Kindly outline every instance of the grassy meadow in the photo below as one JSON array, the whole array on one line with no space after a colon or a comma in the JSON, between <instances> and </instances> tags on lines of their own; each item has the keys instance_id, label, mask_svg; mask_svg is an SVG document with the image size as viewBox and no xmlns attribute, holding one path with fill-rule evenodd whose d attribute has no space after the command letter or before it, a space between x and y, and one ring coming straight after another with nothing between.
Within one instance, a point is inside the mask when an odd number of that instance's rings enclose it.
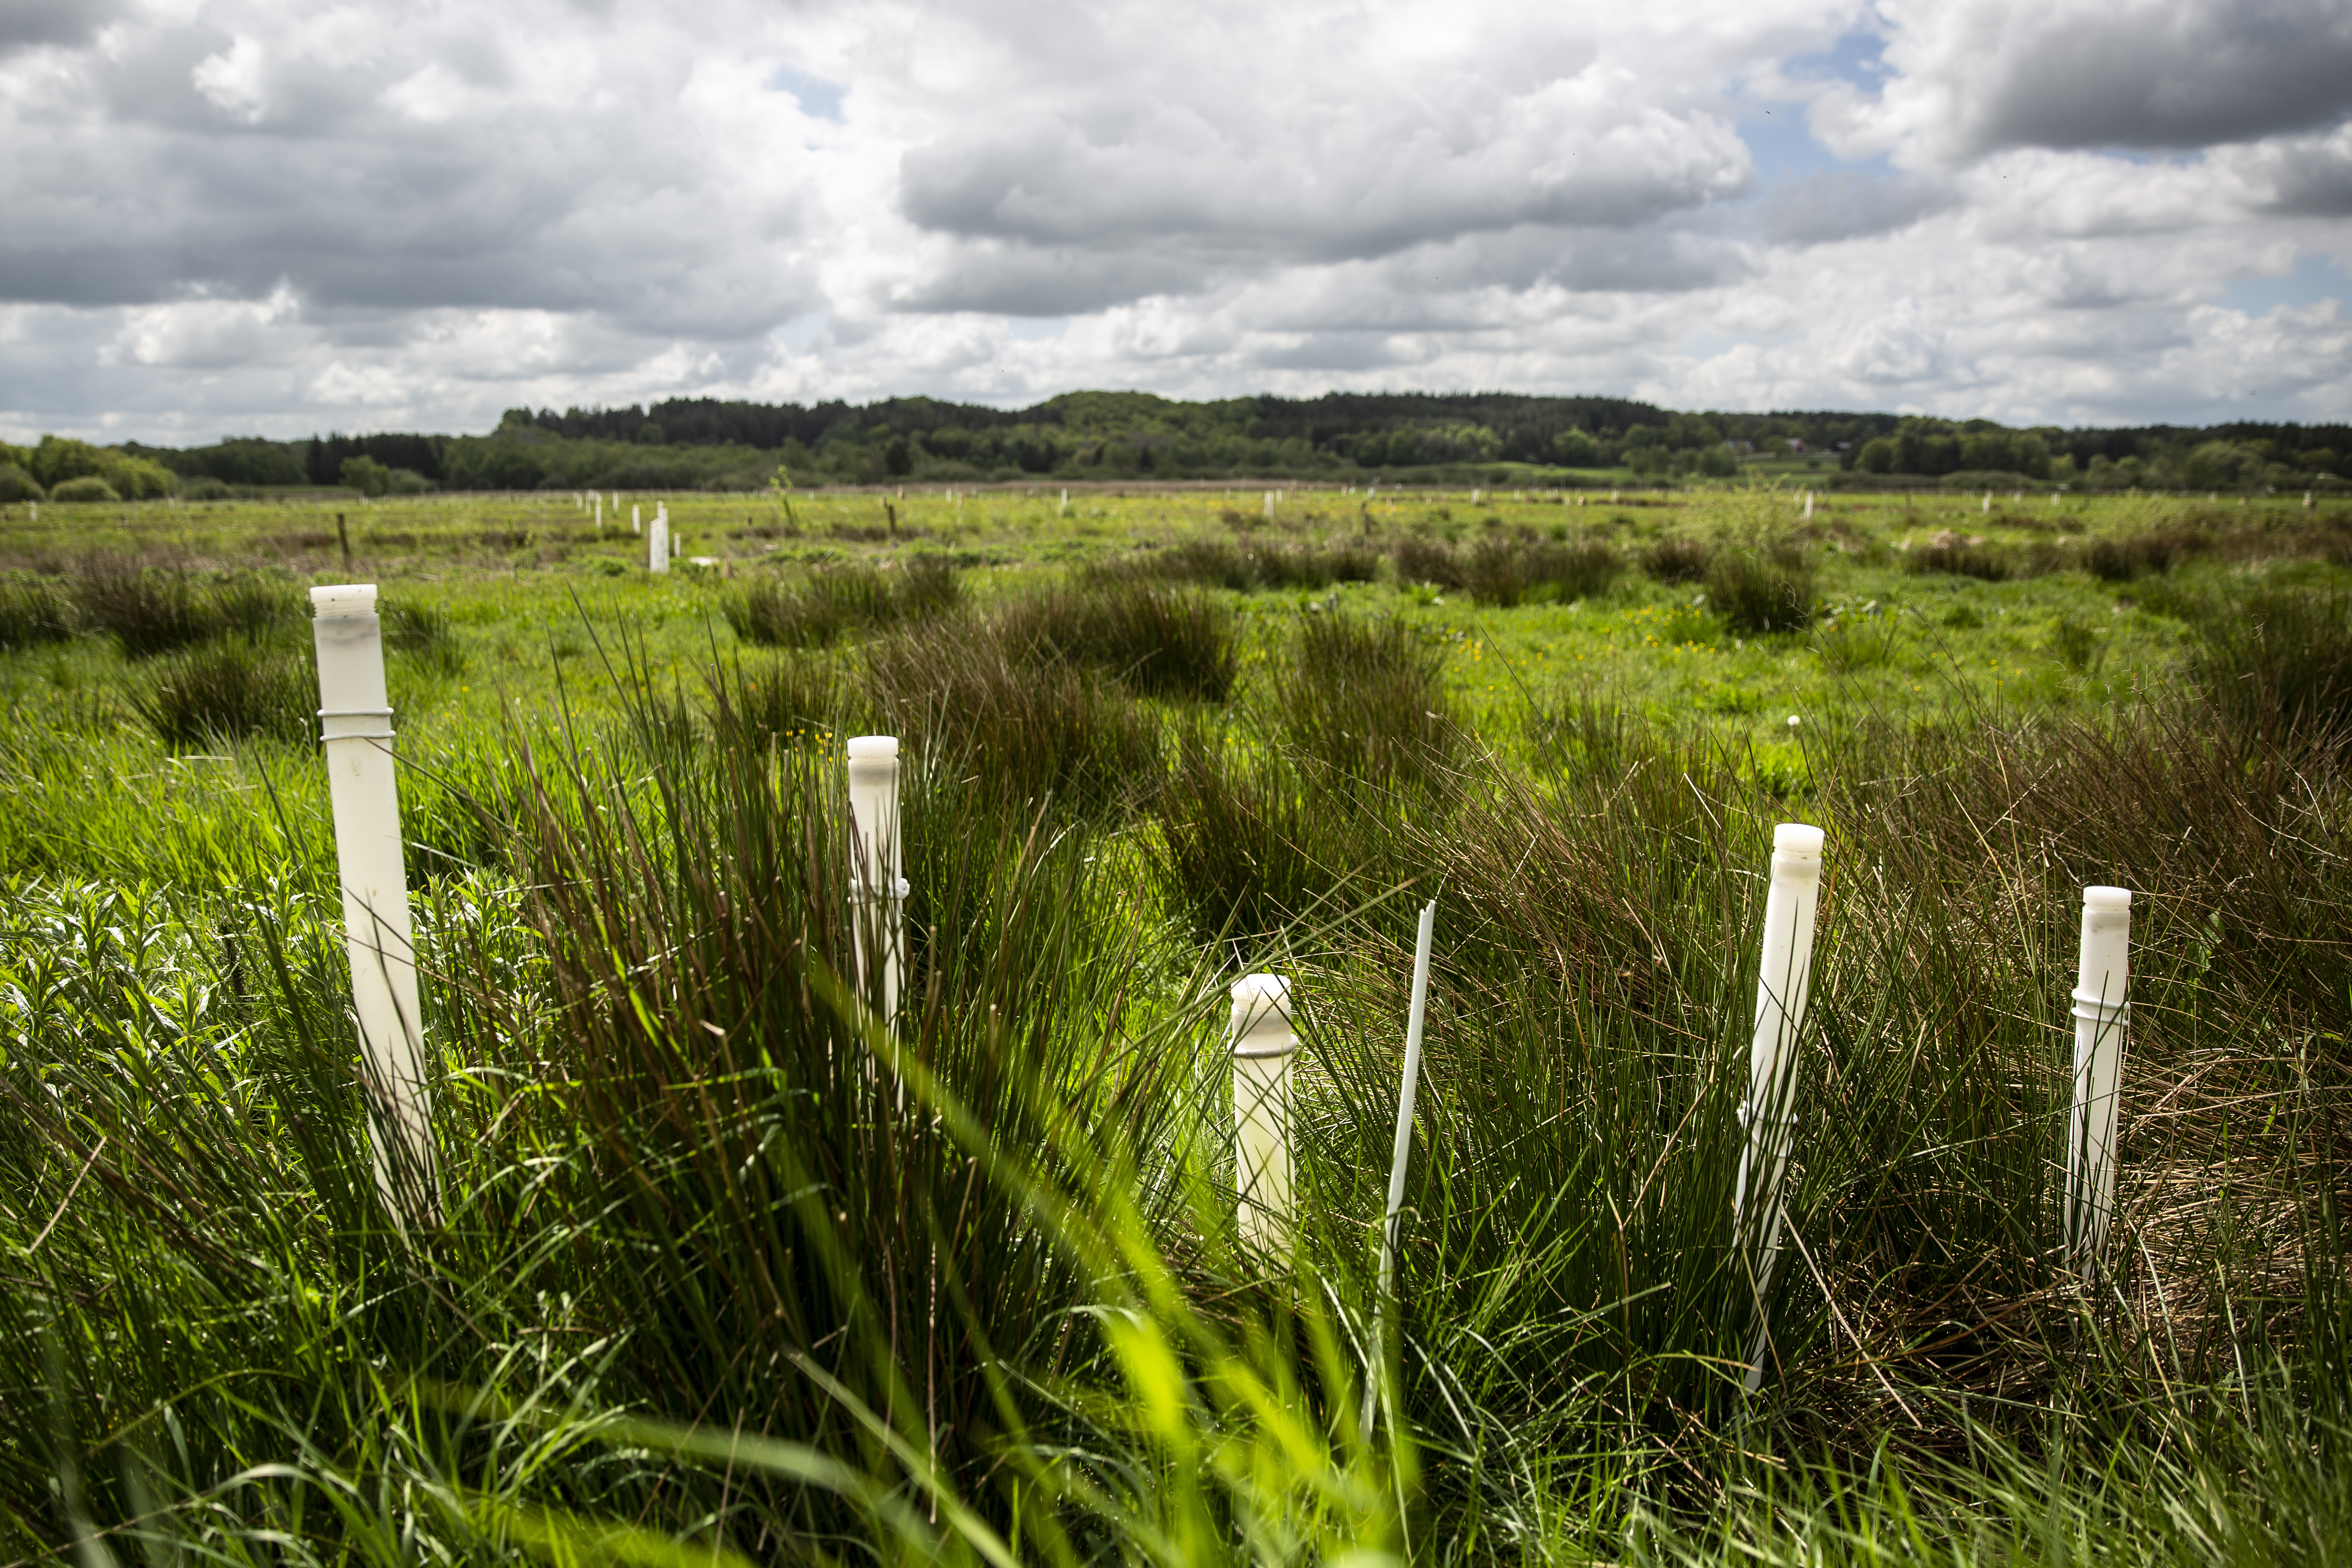
<instances>
[{"instance_id":1,"label":"grassy meadow","mask_svg":"<svg viewBox=\"0 0 2352 1568\"><path fill-rule=\"evenodd\" d=\"M1042 487L606 497L603 520L563 493L5 508L0 550L0 1563L2270 1563L2352 1553L2352 1289L2341 1223L2352 1069L2352 505L2013 495L1400 491ZM381 584L441 1162L439 1223L404 1237L369 1176L303 589L345 580ZM1789 1208L1762 1392L1739 1393L1751 1319L1729 1226L1771 825L1787 819L1829 830ZM2058 1255L2080 889L2136 889L2117 1221L2105 1272L2085 1285ZM1278 1267L1235 1237L1225 986L1260 967L1291 975L1298 1005L1298 1250ZM877 1030L853 988L842 739L873 730L902 736L910 955L898 1029ZM1416 908L1438 899L1437 944L1395 1307L1374 1304ZM667 501L680 558L656 576L627 516Z\"/></svg>"}]
</instances>

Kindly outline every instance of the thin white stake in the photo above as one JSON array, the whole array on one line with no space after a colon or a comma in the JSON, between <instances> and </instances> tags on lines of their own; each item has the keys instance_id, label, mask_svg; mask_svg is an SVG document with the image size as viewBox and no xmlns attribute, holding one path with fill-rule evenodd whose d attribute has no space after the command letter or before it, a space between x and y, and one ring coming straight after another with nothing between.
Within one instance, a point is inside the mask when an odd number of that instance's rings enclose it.
<instances>
[{"instance_id":1,"label":"thin white stake","mask_svg":"<svg viewBox=\"0 0 2352 1568\"><path fill-rule=\"evenodd\" d=\"M1373 1373L1368 1380L1361 1418L1361 1436L1368 1441L1374 1420L1378 1389L1388 1366L1384 1331L1388 1303L1393 1299L1397 1244L1408 1172L1413 1114L1420 1069L1437 902L1433 900L1420 912L1407 1032L1381 1256L1379 1294L1375 1300L1372 1342Z\"/></svg>"},{"instance_id":2,"label":"thin white stake","mask_svg":"<svg viewBox=\"0 0 2352 1568\"><path fill-rule=\"evenodd\" d=\"M2127 1021L2130 891L2119 888L2094 886L2084 890L2077 984L2072 995L2075 1029L2073 1107L2070 1121L2063 1226L2069 1258L2086 1283L2095 1274L2113 1208L2115 1183L2114 1153L2122 1050Z\"/></svg>"},{"instance_id":3,"label":"thin white stake","mask_svg":"<svg viewBox=\"0 0 2352 1568\"><path fill-rule=\"evenodd\" d=\"M321 734L329 775L355 1021L362 1052L362 1086L368 1110L372 1159L378 1188L399 1226L429 1223L438 1205L427 1071L406 884L381 628L373 584L312 588Z\"/></svg>"},{"instance_id":4,"label":"thin white stake","mask_svg":"<svg viewBox=\"0 0 2352 1568\"><path fill-rule=\"evenodd\" d=\"M1820 827L1785 822L1775 827L1750 1060L1749 1093L1740 1113L1747 1133L1734 1200L1734 1234L1752 1283L1753 1327L1745 1386L1751 1393L1760 1386L1769 1339L1768 1305L1783 1220L1781 1184L1793 1140L1797 1057L1794 1047L1802 1026L1807 1003L1824 833Z\"/></svg>"},{"instance_id":5,"label":"thin white stake","mask_svg":"<svg viewBox=\"0 0 2352 1568\"><path fill-rule=\"evenodd\" d=\"M1292 1060L1298 1045L1292 1028L1288 980L1263 972L1244 976L1232 985L1231 1046L1234 1061L1236 1195L1239 1233L1244 1250L1263 1261L1278 1261L1288 1254L1293 1237L1292 1163L1288 1139Z\"/></svg>"},{"instance_id":6,"label":"thin white stake","mask_svg":"<svg viewBox=\"0 0 2352 1568\"><path fill-rule=\"evenodd\" d=\"M886 1028L895 1026L898 1012L903 937L904 903L910 888L900 873L903 866L899 805L898 739L885 734L854 737L847 742L846 758L853 837L852 861L853 947L856 983L861 995L870 993L878 979L882 1000L881 1020ZM879 948L878 976L871 955L875 946Z\"/></svg>"}]
</instances>

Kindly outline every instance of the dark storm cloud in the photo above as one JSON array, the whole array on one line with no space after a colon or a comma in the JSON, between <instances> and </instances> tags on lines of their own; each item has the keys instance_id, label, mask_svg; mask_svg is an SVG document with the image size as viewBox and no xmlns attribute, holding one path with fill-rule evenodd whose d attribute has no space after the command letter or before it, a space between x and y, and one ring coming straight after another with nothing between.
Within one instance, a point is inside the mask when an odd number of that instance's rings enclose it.
<instances>
[{"instance_id":1,"label":"dark storm cloud","mask_svg":"<svg viewBox=\"0 0 2352 1568\"><path fill-rule=\"evenodd\" d=\"M1887 124L1951 155L1971 156L2010 147L2115 148L2178 152L2330 124L2352 110L2352 8L2339 0L1949 0L1916 2L1891 6L1895 25L1885 58L1900 71L1882 100Z\"/></svg>"},{"instance_id":2,"label":"dark storm cloud","mask_svg":"<svg viewBox=\"0 0 2352 1568\"><path fill-rule=\"evenodd\" d=\"M2172 5L2121 25L2086 16L2042 37L2042 49L2009 76L1982 107L1978 133L1989 143L2182 150L2327 122L2352 108L2352 6L2301 0L2251 4Z\"/></svg>"},{"instance_id":3,"label":"dark storm cloud","mask_svg":"<svg viewBox=\"0 0 2352 1568\"><path fill-rule=\"evenodd\" d=\"M2286 139L2246 151L2230 161L2242 172L2263 205L2281 214L2326 218L2352 217L2352 128L2345 128L2329 136Z\"/></svg>"}]
</instances>

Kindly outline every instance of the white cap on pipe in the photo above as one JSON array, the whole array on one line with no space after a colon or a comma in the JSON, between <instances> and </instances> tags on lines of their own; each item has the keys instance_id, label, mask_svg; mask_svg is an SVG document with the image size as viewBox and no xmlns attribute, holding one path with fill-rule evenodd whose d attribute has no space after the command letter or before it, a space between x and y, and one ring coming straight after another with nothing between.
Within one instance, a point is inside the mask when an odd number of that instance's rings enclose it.
<instances>
[{"instance_id":1,"label":"white cap on pipe","mask_svg":"<svg viewBox=\"0 0 2352 1568\"><path fill-rule=\"evenodd\" d=\"M315 586L310 591L316 618L327 618L374 615L377 588L374 584Z\"/></svg>"},{"instance_id":2,"label":"white cap on pipe","mask_svg":"<svg viewBox=\"0 0 2352 1568\"><path fill-rule=\"evenodd\" d=\"M2128 889L2103 886L2093 886L2084 888L2083 900L2084 908L2103 910L2127 910L2131 904L2132 894Z\"/></svg>"},{"instance_id":3,"label":"white cap on pipe","mask_svg":"<svg viewBox=\"0 0 2352 1568\"><path fill-rule=\"evenodd\" d=\"M1825 830L1817 826L1796 823L1784 823L1775 826L1772 863L1774 870L1807 873L1817 872L1825 843Z\"/></svg>"},{"instance_id":4,"label":"white cap on pipe","mask_svg":"<svg viewBox=\"0 0 2352 1568\"><path fill-rule=\"evenodd\" d=\"M1268 1057L1288 1055L1298 1047L1291 1027L1288 980L1270 973L1261 973L1244 976L1231 986L1233 1051L1236 1057Z\"/></svg>"},{"instance_id":5,"label":"white cap on pipe","mask_svg":"<svg viewBox=\"0 0 2352 1568\"><path fill-rule=\"evenodd\" d=\"M850 738L847 742L846 756L853 761L874 760L895 760L898 755L899 743L897 737L886 735L868 735Z\"/></svg>"}]
</instances>

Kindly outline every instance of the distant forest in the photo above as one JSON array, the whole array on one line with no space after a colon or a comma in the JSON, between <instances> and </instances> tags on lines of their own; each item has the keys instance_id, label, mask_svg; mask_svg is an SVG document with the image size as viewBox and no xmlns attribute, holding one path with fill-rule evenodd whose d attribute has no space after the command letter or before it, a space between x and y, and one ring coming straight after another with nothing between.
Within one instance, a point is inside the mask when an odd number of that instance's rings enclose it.
<instances>
[{"instance_id":1,"label":"distant forest","mask_svg":"<svg viewBox=\"0 0 2352 1568\"><path fill-rule=\"evenodd\" d=\"M794 485L1279 478L1398 483L1594 484L1634 480L1706 482L1768 473L1822 487L2040 482L2093 489L2334 489L2352 458L2352 426L2239 423L2205 427L2010 428L1989 422L1837 412L1682 413L1623 399L1485 394L1331 394L1311 399L1256 396L1189 404L1139 393L1079 392L1014 411L914 398L808 405L684 399L622 408L509 410L490 435L336 434L293 441L238 437L199 448L93 447L48 437L37 447L0 450L36 486L50 486L135 463L177 475L183 494L299 485L348 485L372 494L429 489L744 489Z\"/></svg>"}]
</instances>

